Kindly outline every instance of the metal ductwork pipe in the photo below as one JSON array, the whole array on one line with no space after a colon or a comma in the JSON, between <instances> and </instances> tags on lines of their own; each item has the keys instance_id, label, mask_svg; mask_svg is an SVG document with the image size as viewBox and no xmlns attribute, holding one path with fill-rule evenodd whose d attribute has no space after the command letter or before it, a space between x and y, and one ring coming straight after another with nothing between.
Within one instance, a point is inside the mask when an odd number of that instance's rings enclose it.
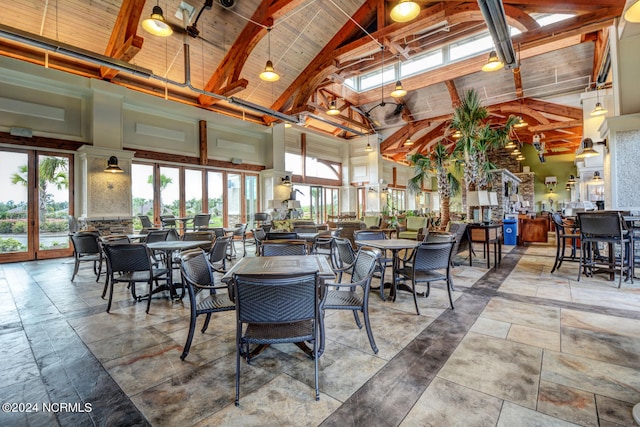
<instances>
[{"instance_id":1,"label":"metal ductwork pipe","mask_svg":"<svg viewBox=\"0 0 640 427\"><path fill-rule=\"evenodd\" d=\"M501 0L478 0L479 7L482 13L494 43L498 55L507 69L518 68L518 60L515 53L512 42L504 8Z\"/></svg>"}]
</instances>

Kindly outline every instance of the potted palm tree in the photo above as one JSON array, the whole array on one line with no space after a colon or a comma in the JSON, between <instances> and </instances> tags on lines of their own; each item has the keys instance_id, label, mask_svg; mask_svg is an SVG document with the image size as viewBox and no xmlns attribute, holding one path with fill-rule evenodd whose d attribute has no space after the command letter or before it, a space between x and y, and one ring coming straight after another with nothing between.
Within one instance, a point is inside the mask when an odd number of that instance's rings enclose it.
<instances>
[{"instance_id":1,"label":"potted palm tree","mask_svg":"<svg viewBox=\"0 0 640 427\"><path fill-rule=\"evenodd\" d=\"M488 110L481 104L479 96L475 90L471 89L466 91L460 104L454 111L450 128L458 131L460 135L455 146L454 155L463 160L463 173L466 193L476 188L485 189L490 185L490 171L497 167L487 159L487 152L496 148L503 147L507 142L514 124L518 121L517 117L511 115L503 126L493 126L486 121L489 116Z\"/></svg>"},{"instance_id":2,"label":"potted palm tree","mask_svg":"<svg viewBox=\"0 0 640 427\"><path fill-rule=\"evenodd\" d=\"M424 155L420 153L416 153L408 157L409 162L414 166L415 175L409 180L408 189L410 193L415 194L422 190L424 182L431 175L435 173L437 180L438 193L440 197L441 206L440 215L440 227L446 227L450 219L450 199L459 192L460 185L457 179L449 170L449 163L451 156L447 149L442 143L438 143L433 151L428 155Z\"/></svg>"}]
</instances>

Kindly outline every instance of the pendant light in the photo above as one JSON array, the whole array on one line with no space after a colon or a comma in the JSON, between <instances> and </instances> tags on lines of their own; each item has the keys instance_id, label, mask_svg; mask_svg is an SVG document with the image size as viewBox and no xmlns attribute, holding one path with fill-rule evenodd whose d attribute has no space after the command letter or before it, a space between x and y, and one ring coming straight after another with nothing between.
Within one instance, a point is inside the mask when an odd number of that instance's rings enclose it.
<instances>
[{"instance_id":1,"label":"pendant light","mask_svg":"<svg viewBox=\"0 0 640 427\"><path fill-rule=\"evenodd\" d=\"M494 50L490 52L489 57L487 61L487 63L482 66L482 71L488 72L495 71L502 69L504 67L504 63L499 59L495 50Z\"/></svg>"},{"instance_id":2,"label":"pendant light","mask_svg":"<svg viewBox=\"0 0 640 427\"><path fill-rule=\"evenodd\" d=\"M594 108L589 115L594 116L598 116L606 114L609 110L605 109L599 100L599 89L600 88L596 87L596 92L597 100L596 104Z\"/></svg>"},{"instance_id":3,"label":"pendant light","mask_svg":"<svg viewBox=\"0 0 640 427\"><path fill-rule=\"evenodd\" d=\"M406 22L410 21L414 19L419 15L420 11L420 6L416 2L408 0L400 0L392 9L390 12L390 16L393 21L398 22Z\"/></svg>"},{"instance_id":4,"label":"pendant light","mask_svg":"<svg viewBox=\"0 0 640 427\"><path fill-rule=\"evenodd\" d=\"M414 143L410 138L410 136L409 135L403 144L403 146L408 147L409 147L414 145Z\"/></svg>"},{"instance_id":5,"label":"pendant light","mask_svg":"<svg viewBox=\"0 0 640 427\"><path fill-rule=\"evenodd\" d=\"M516 145L514 141L513 140L509 140L505 146L503 147L507 149L512 149L516 148Z\"/></svg>"},{"instance_id":6,"label":"pendant light","mask_svg":"<svg viewBox=\"0 0 640 427\"><path fill-rule=\"evenodd\" d=\"M396 98L405 96L407 93L407 91L403 89L403 88L402 84L400 80L398 80L395 85L395 89L389 94L393 97Z\"/></svg>"},{"instance_id":7,"label":"pendant light","mask_svg":"<svg viewBox=\"0 0 640 427\"><path fill-rule=\"evenodd\" d=\"M634 23L640 23L640 0L637 0L634 4L630 6L624 14L624 17L626 21Z\"/></svg>"},{"instance_id":8,"label":"pendant light","mask_svg":"<svg viewBox=\"0 0 640 427\"><path fill-rule=\"evenodd\" d=\"M369 152L373 151L372 145L371 147L368 137L367 139L367 144L365 148L365 152Z\"/></svg>"},{"instance_id":9,"label":"pendant light","mask_svg":"<svg viewBox=\"0 0 640 427\"><path fill-rule=\"evenodd\" d=\"M172 28L167 24L163 15L163 10L158 4L153 7L152 13L149 18L142 21L142 27L148 32L153 35L165 37L170 36L173 32Z\"/></svg>"},{"instance_id":10,"label":"pendant light","mask_svg":"<svg viewBox=\"0 0 640 427\"><path fill-rule=\"evenodd\" d=\"M268 59L265 68L263 72L261 72L259 76L261 80L269 82L274 82L279 80L280 76L275 72L273 64L271 60L270 47L270 35L271 27L267 29L268 35Z\"/></svg>"},{"instance_id":11,"label":"pendant light","mask_svg":"<svg viewBox=\"0 0 640 427\"><path fill-rule=\"evenodd\" d=\"M326 112L326 114L331 115L338 115L340 114L340 110L337 108L335 99L331 101L328 109Z\"/></svg>"}]
</instances>

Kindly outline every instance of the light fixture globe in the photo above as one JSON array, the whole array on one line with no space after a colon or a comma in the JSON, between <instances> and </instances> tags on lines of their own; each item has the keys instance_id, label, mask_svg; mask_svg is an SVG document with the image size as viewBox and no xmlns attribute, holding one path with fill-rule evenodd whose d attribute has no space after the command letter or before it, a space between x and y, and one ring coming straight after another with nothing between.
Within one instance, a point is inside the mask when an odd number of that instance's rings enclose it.
<instances>
[{"instance_id":1,"label":"light fixture globe","mask_svg":"<svg viewBox=\"0 0 640 427\"><path fill-rule=\"evenodd\" d=\"M496 51L491 51L488 58L487 63L482 66L482 71L488 72L495 71L502 69L504 67L504 63L501 61L497 55Z\"/></svg>"},{"instance_id":2,"label":"light fixture globe","mask_svg":"<svg viewBox=\"0 0 640 427\"><path fill-rule=\"evenodd\" d=\"M395 89L390 94L391 96L396 98L405 96L407 93L407 91L403 89L402 84L400 80L398 80L395 85Z\"/></svg>"},{"instance_id":3,"label":"light fixture globe","mask_svg":"<svg viewBox=\"0 0 640 427\"><path fill-rule=\"evenodd\" d=\"M582 159L597 156L601 154L593 148L593 142L591 138L584 138L581 143L581 147L579 151L576 155L576 159Z\"/></svg>"},{"instance_id":4,"label":"light fixture globe","mask_svg":"<svg viewBox=\"0 0 640 427\"><path fill-rule=\"evenodd\" d=\"M390 12L390 16L393 21L398 22L406 22L410 21L414 19L419 15L420 11L420 6L416 2L408 0L400 0L392 9Z\"/></svg>"},{"instance_id":5,"label":"light fixture globe","mask_svg":"<svg viewBox=\"0 0 640 427\"><path fill-rule=\"evenodd\" d=\"M259 78L264 81L270 82L274 82L280 80L280 76L275 72L272 61L268 60L265 67L264 71L260 73Z\"/></svg>"},{"instance_id":6,"label":"light fixture globe","mask_svg":"<svg viewBox=\"0 0 640 427\"><path fill-rule=\"evenodd\" d=\"M407 147L408 146L413 146L414 144L414 142L409 138L411 137L408 137L403 144L403 146Z\"/></svg>"},{"instance_id":7,"label":"light fixture globe","mask_svg":"<svg viewBox=\"0 0 640 427\"><path fill-rule=\"evenodd\" d=\"M327 109L326 114L331 115L338 115L340 114L340 110L337 108L335 99L334 101L333 99L330 103L328 110Z\"/></svg>"},{"instance_id":8,"label":"light fixture globe","mask_svg":"<svg viewBox=\"0 0 640 427\"><path fill-rule=\"evenodd\" d=\"M629 22L634 23L640 23L640 1L636 1L635 3L628 8L624 14L624 19Z\"/></svg>"},{"instance_id":9,"label":"light fixture globe","mask_svg":"<svg viewBox=\"0 0 640 427\"><path fill-rule=\"evenodd\" d=\"M517 123L513 125L513 127L518 128L523 128L528 126L528 124L522 117L518 117L518 121Z\"/></svg>"},{"instance_id":10,"label":"light fixture globe","mask_svg":"<svg viewBox=\"0 0 640 427\"><path fill-rule=\"evenodd\" d=\"M608 111L608 110L604 108L602 104L599 102L597 102L594 108L591 112L590 115L593 116L598 116L606 114Z\"/></svg>"},{"instance_id":11,"label":"light fixture globe","mask_svg":"<svg viewBox=\"0 0 640 427\"><path fill-rule=\"evenodd\" d=\"M170 36L173 32L172 28L167 24L163 15L162 8L157 5L153 7L151 17L142 21L142 27L148 32L153 35L165 37Z\"/></svg>"},{"instance_id":12,"label":"light fixture globe","mask_svg":"<svg viewBox=\"0 0 640 427\"><path fill-rule=\"evenodd\" d=\"M118 164L118 160L116 156L110 156L107 162L107 166L104 171L104 172L115 173L122 173L125 171L119 167Z\"/></svg>"}]
</instances>

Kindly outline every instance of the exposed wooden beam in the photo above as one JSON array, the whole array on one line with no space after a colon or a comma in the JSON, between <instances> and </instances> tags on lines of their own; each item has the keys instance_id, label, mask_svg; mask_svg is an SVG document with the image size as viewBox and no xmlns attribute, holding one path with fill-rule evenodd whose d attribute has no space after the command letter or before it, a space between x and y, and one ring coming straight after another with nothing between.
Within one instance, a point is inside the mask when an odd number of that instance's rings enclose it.
<instances>
[{"instance_id":1,"label":"exposed wooden beam","mask_svg":"<svg viewBox=\"0 0 640 427\"><path fill-rule=\"evenodd\" d=\"M126 61L130 61L141 50L144 39L136 34L143 8L146 0L123 0L111 33L109 41L105 50L105 55ZM103 79L110 80L118 74L117 70L102 66L100 69L100 74Z\"/></svg>"},{"instance_id":2,"label":"exposed wooden beam","mask_svg":"<svg viewBox=\"0 0 640 427\"><path fill-rule=\"evenodd\" d=\"M532 132L543 132L553 130L572 128L578 126L582 126L583 122L581 119L579 120L559 121L541 125L533 126L529 126L529 130Z\"/></svg>"},{"instance_id":3,"label":"exposed wooden beam","mask_svg":"<svg viewBox=\"0 0 640 427\"><path fill-rule=\"evenodd\" d=\"M452 80L447 80L444 82L448 90L450 95L452 108L457 108L460 104L461 102L459 94L455 85L455 82Z\"/></svg>"}]
</instances>

